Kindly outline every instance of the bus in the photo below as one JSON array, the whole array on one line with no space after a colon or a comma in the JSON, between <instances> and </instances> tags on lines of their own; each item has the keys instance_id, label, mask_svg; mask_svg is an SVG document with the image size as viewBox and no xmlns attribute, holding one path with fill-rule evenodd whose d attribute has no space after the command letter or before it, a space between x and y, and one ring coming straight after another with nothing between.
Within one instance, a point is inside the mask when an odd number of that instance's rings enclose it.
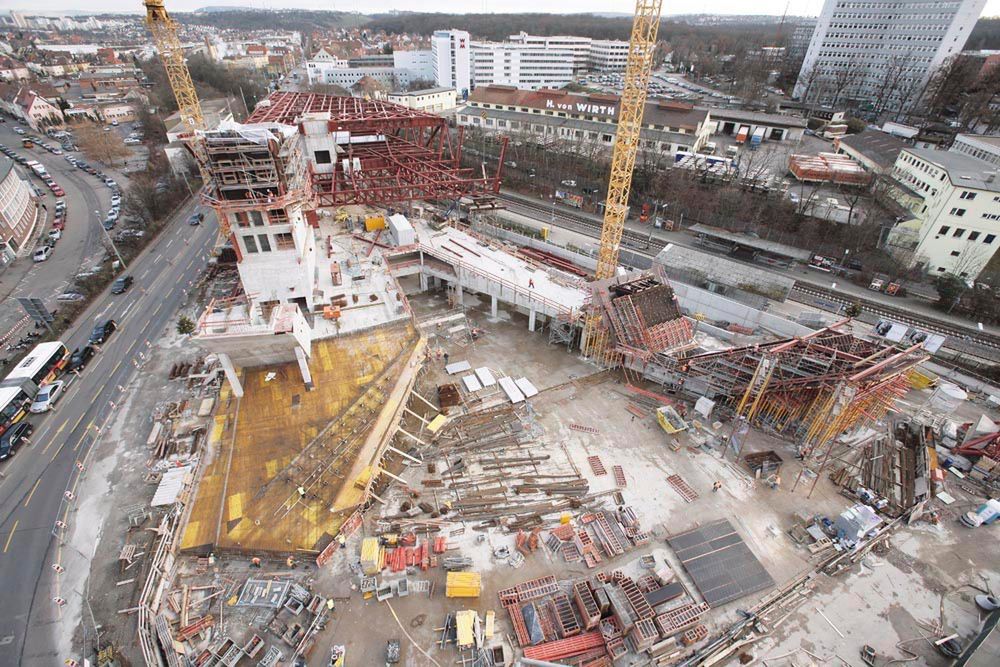
<instances>
[{"instance_id":1,"label":"bus","mask_svg":"<svg viewBox=\"0 0 1000 667\"><path fill-rule=\"evenodd\" d=\"M22 420L28 413L28 409L33 399L31 394L23 387L13 386L15 387L0 387L0 435L11 426Z\"/></svg>"},{"instance_id":2,"label":"bus","mask_svg":"<svg viewBox=\"0 0 1000 667\"><path fill-rule=\"evenodd\" d=\"M70 355L66 346L61 341L53 341L39 344L25 356L4 380L0 381L0 435L12 425L23 419L27 412L28 407L42 386L56 378L67 365Z\"/></svg>"},{"instance_id":3,"label":"bus","mask_svg":"<svg viewBox=\"0 0 1000 667\"><path fill-rule=\"evenodd\" d=\"M60 341L53 341L39 344L29 352L0 384L0 387L11 386L17 384L22 380L28 380L36 386L35 393L43 385L55 379L67 365L70 355L66 346Z\"/></svg>"}]
</instances>

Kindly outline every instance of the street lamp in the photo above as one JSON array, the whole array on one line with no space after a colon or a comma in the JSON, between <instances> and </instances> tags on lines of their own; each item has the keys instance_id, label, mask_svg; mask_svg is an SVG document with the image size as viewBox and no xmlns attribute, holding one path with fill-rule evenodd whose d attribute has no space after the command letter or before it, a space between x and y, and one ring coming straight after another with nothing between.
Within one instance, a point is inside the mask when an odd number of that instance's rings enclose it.
<instances>
[{"instance_id":1,"label":"street lamp","mask_svg":"<svg viewBox=\"0 0 1000 667\"><path fill-rule=\"evenodd\" d=\"M99 210L94 210L95 217L106 239L111 246L123 270L127 270L127 266L124 260L120 254L113 240L101 221L101 218Z\"/></svg>"}]
</instances>

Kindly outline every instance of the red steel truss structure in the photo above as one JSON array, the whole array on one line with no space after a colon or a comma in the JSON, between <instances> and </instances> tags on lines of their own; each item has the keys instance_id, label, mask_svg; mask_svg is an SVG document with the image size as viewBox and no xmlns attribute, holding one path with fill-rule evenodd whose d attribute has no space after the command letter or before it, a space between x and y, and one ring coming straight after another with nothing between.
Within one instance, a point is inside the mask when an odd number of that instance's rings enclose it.
<instances>
[{"instance_id":1,"label":"red steel truss structure","mask_svg":"<svg viewBox=\"0 0 1000 667\"><path fill-rule=\"evenodd\" d=\"M323 207L357 204L376 205L420 199L454 199L458 197L497 193L499 189L507 140L501 146L499 163L493 176L460 166L462 133L455 142L444 118L383 101L308 93L276 92L254 110L246 123L297 125L302 120L323 120L311 114L329 114L326 129L338 139L339 152L332 161L333 170L323 174L309 163L308 184L313 205Z\"/></svg>"}]
</instances>

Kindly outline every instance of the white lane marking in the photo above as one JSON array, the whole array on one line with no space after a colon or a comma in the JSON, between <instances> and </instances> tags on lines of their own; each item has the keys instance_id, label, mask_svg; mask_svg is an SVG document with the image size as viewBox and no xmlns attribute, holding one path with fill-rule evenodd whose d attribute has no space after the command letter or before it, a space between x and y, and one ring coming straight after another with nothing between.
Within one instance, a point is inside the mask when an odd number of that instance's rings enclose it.
<instances>
[{"instance_id":1,"label":"white lane marking","mask_svg":"<svg viewBox=\"0 0 1000 667\"><path fill-rule=\"evenodd\" d=\"M135 304L135 302L131 302L125 309L122 314L120 318L120 320L124 320L128 313Z\"/></svg>"}]
</instances>

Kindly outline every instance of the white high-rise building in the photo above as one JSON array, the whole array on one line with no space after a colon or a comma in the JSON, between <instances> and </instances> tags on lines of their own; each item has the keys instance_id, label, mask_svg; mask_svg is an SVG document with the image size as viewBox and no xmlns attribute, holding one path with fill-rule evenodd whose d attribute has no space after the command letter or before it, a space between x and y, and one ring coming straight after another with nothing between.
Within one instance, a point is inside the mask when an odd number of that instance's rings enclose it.
<instances>
[{"instance_id":1,"label":"white high-rise building","mask_svg":"<svg viewBox=\"0 0 1000 667\"><path fill-rule=\"evenodd\" d=\"M524 89L560 87L572 81L575 76L590 71L624 71L628 53L628 41L596 40L585 37L563 36L535 36L522 32L511 36L505 42L471 41L467 32L455 30L436 31L432 37L432 51L437 85L455 87L460 94L478 86L493 84L509 85Z\"/></svg>"},{"instance_id":2,"label":"white high-rise building","mask_svg":"<svg viewBox=\"0 0 1000 667\"><path fill-rule=\"evenodd\" d=\"M434 32L431 39L432 53L432 66L436 80L438 86L455 88L459 97L466 97L472 88L471 67L471 40L468 32L459 30L440 30Z\"/></svg>"},{"instance_id":3,"label":"white high-rise building","mask_svg":"<svg viewBox=\"0 0 1000 667\"><path fill-rule=\"evenodd\" d=\"M877 114L909 110L918 102L932 74L942 63L962 50L985 5L986 0L900 0L894 1L826 0L812 36L793 94L802 101L837 107L849 106Z\"/></svg>"}]
</instances>

